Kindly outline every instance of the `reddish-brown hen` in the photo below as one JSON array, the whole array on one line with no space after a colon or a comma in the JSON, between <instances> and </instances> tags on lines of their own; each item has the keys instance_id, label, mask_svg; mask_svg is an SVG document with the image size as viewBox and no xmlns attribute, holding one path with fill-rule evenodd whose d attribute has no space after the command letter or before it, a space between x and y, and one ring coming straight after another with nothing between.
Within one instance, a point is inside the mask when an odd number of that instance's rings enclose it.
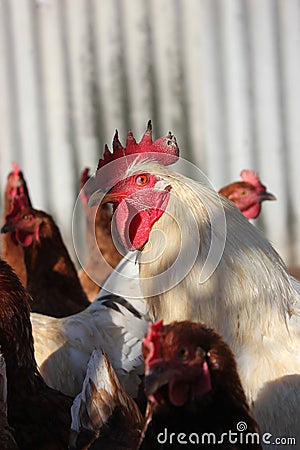
<instances>
[{"instance_id":1,"label":"reddish-brown hen","mask_svg":"<svg viewBox=\"0 0 300 450\"><path fill-rule=\"evenodd\" d=\"M20 209L27 206L31 206L31 203L26 182L17 164L13 163L12 166L12 172L8 175L4 198L4 217L3 224L16 212L16 208ZM14 270L20 279L23 285L26 287L26 269L23 256L23 250L14 237L14 232L9 232L2 235L1 241L2 247L2 257Z\"/></svg>"},{"instance_id":2,"label":"reddish-brown hen","mask_svg":"<svg viewBox=\"0 0 300 450\"><path fill-rule=\"evenodd\" d=\"M33 299L31 306L32 311L57 317L62 317L77 313L84 309L90 304L85 294L79 281L75 267L64 244L59 230L51 216L42 211L28 207L22 209L15 214L10 216L9 220L2 228L2 233L13 232L16 240L19 245L23 247L27 276L27 288Z\"/></svg>"},{"instance_id":3,"label":"reddish-brown hen","mask_svg":"<svg viewBox=\"0 0 300 450\"><path fill-rule=\"evenodd\" d=\"M260 181L258 174L251 170L243 170L240 174L243 181L234 182L220 189L219 193L226 197L230 200L239 208L246 218L253 219L258 216L261 210L261 203L266 200L275 200L276 198L272 193L267 192L266 188Z\"/></svg>"},{"instance_id":4,"label":"reddish-brown hen","mask_svg":"<svg viewBox=\"0 0 300 450\"><path fill-rule=\"evenodd\" d=\"M73 399L48 387L38 371L34 355L33 339L30 318L30 297L21 284L18 278L11 269L4 261L0 260L0 346L6 363L7 387L8 423L13 429L13 435L20 449L29 450L62 450L67 448L70 423L70 409Z\"/></svg>"},{"instance_id":5,"label":"reddish-brown hen","mask_svg":"<svg viewBox=\"0 0 300 450\"><path fill-rule=\"evenodd\" d=\"M234 357L230 349L220 336L211 329L201 324L186 321L182 322L175 322L165 326L160 321L151 326L148 334L143 341L143 352L145 360L145 387L149 400L147 412L147 420L141 445L141 450L195 448L198 441L197 448L240 449L260 449L257 424L251 415L238 374ZM255 433L254 444L246 443L246 433ZM245 423L246 431L242 433L238 431L237 426L239 422ZM230 432L236 433L230 437ZM185 445L179 441L186 441Z\"/></svg>"}]
</instances>

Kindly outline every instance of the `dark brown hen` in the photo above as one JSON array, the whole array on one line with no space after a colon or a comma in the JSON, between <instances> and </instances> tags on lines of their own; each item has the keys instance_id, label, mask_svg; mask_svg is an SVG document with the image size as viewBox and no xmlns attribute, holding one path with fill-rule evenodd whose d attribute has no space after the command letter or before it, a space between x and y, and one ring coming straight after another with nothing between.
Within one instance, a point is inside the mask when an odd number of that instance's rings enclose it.
<instances>
[{"instance_id":1,"label":"dark brown hen","mask_svg":"<svg viewBox=\"0 0 300 450\"><path fill-rule=\"evenodd\" d=\"M23 247L27 276L27 288L33 299L31 306L32 311L57 317L62 317L77 313L84 309L90 304L82 288L74 265L64 244L59 230L52 217L44 212L36 210L30 207L26 207L11 215L2 228L2 233L13 232L16 240L19 245Z\"/></svg>"},{"instance_id":2,"label":"dark brown hen","mask_svg":"<svg viewBox=\"0 0 300 450\"><path fill-rule=\"evenodd\" d=\"M250 413L238 374L234 357L230 349L220 336L211 329L201 324L189 322L175 322L165 326L160 321L150 327L148 334L143 342L143 352L146 366L145 387L149 399L146 424L140 446L141 450L195 448L197 443L197 448L240 449L261 449L257 425ZM246 429L243 433L239 431L242 423ZM250 433L247 444L247 433Z\"/></svg>"},{"instance_id":3,"label":"dark brown hen","mask_svg":"<svg viewBox=\"0 0 300 450\"><path fill-rule=\"evenodd\" d=\"M20 449L29 450L59 450L67 448L69 430L70 426L70 409L73 399L48 387L38 371L34 355L32 331L30 319L30 296L21 284L18 278L4 261L0 260L0 340L1 350L6 361L7 387L8 422L13 429L13 435Z\"/></svg>"}]
</instances>

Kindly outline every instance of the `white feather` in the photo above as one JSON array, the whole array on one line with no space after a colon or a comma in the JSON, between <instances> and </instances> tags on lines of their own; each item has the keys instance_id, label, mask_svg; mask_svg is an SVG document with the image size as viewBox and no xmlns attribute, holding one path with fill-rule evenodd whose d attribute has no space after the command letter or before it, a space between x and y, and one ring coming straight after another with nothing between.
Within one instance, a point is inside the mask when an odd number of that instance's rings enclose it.
<instances>
[{"instance_id":1,"label":"white feather","mask_svg":"<svg viewBox=\"0 0 300 450\"><path fill-rule=\"evenodd\" d=\"M85 375L88 361L94 349L102 348L107 354L114 369L118 375L129 395L136 397L140 380L140 376L144 370L143 359L141 355L141 341L147 331L148 325L148 319L146 312L145 301L138 299L125 298L140 313L141 318L137 317L125 307L118 304L118 311L105 305L103 299L115 283L114 278L118 272L124 273L130 286L129 290L136 294L140 297L138 280L127 278L131 270L138 271L138 267L124 259L109 277L98 297L90 306L80 313L64 318L54 318L35 313L31 313L31 319L34 339L35 355L41 374L49 385L69 395L75 396L81 389Z\"/></svg>"},{"instance_id":2,"label":"white feather","mask_svg":"<svg viewBox=\"0 0 300 450\"><path fill-rule=\"evenodd\" d=\"M93 395L92 396L90 380L92 380L98 391L104 390L108 393L111 402L113 396L111 379L103 353L101 349L93 351L87 366L86 376L83 383L81 392L75 397L71 410L72 421L71 426L71 430L78 432L84 427L88 429L93 430L92 424L88 420L83 423L81 414L82 406L83 404L88 418L91 416L91 403ZM104 409L98 408L99 417L102 424L106 422L109 417L109 414L116 405L108 404L109 408Z\"/></svg>"},{"instance_id":3,"label":"white feather","mask_svg":"<svg viewBox=\"0 0 300 450\"><path fill-rule=\"evenodd\" d=\"M296 425L300 411L300 349L299 318L300 292L299 283L290 277L284 263L268 241L240 212L232 203L208 187L174 172L158 163L146 161L135 165L127 171L126 176L144 173L152 174L171 185L170 197L166 210L152 228L148 242L139 256L141 286L154 318L163 318L165 322L182 319L205 322L221 334L231 347L236 357L240 376L250 404L254 406L254 411L262 431L271 433L275 436L295 436L300 443L300 427ZM223 210L226 218L226 242L218 264L212 264L211 276L204 282L199 282L200 275L210 253L211 233L215 233L216 238L215 259L222 246L224 227L213 226L212 218L216 218L215 225L221 223ZM185 277L181 277L182 265L176 263L180 247L187 264L194 245L197 249L197 257ZM192 220L196 220L199 245L195 234ZM165 274L161 278L159 287L157 280L158 274ZM161 249L167 236L167 244Z\"/></svg>"}]
</instances>

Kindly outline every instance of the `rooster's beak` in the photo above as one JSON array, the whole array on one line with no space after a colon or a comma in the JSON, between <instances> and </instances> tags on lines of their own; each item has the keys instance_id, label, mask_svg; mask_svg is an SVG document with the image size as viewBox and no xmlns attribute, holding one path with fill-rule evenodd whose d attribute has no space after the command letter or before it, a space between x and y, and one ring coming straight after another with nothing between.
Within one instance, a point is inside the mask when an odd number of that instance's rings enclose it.
<instances>
[{"instance_id":1,"label":"rooster's beak","mask_svg":"<svg viewBox=\"0 0 300 450\"><path fill-rule=\"evenodd\" d=\"M108 192L103 198L101 202L101 206L102 205L106 203L112 203L116 202L119 203L120 201L120 197L122 197L122 194L118 193L116 193Z\"/></svg>"},{"instance_id":2,"label":"rooster's beak","mask_svg":"<svg viewBox=\"0 0 300 450\"><path fill-rule=\"evenodd\" d=\"M94 193L93 193L90 198L88 202L88 206L91 207L96 205L100 205L101 206L107 203L119 203L120 201L120 197L124 197L126 196L119 193L117 193L109 192L105 194L102 192L98 191Z\"/></svg>"}]
</instances>

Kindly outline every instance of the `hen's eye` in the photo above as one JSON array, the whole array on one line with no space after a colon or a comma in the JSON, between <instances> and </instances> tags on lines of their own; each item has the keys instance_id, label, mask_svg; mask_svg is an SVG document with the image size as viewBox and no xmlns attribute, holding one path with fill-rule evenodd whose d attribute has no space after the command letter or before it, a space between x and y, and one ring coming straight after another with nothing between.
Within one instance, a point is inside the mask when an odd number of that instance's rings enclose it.
<instances>
[{"instance_id":1,"label":"hen's eye","mask_svg":"<svg viewBox=\"0 0 300 450\"><path fill-rule=\"evenodd\" d=\"M197 356L203 358L201 359L205 359L207 356L209 359L210 355L210 352L205 353L207 352L200 346L196 348L196 352L195 352Z\"/></svg>"},{"instance_id":2,"label":"hen's eye","mask_svg":"<svg viewBox=\"0 0 300 450\"><path fill-rule=\"evenodd\" d=\"M144 175L138 175L135 179L135 183L140 186L143 186L148 183L149 179L147 175L143 174Z\"/></svg>"},{"instance_id":3,"label":"hen's eye","mask_svg":"<svg viewBox=\"0 0 300 450\"><path fill-rule=\"evenodd\" d=\"M28 221L32 219L32 215L24 215L23 218L23 220Z\"/></svg>"},{"instance_id":4,"label":"hen's eye","mask_svg":"<svg viewBox=\"0 0 300 450\"><path fill-rule=\"evenodd\" d=\"M188 357L189 352L187 347L181 347L178 352L177 355L180 359L184 359Z\"/></svg>"},{"instance_id":5,"label":"hen's eye","mask_svg":"<svg viewBox=\"0 0 300 450\"><path fill-rule=\"evenodd\" d=\"M248 193L246 192L248 191L244 190L242 192L241 190L241 195L244 196Z\"/></svg>"}]
</instances>

